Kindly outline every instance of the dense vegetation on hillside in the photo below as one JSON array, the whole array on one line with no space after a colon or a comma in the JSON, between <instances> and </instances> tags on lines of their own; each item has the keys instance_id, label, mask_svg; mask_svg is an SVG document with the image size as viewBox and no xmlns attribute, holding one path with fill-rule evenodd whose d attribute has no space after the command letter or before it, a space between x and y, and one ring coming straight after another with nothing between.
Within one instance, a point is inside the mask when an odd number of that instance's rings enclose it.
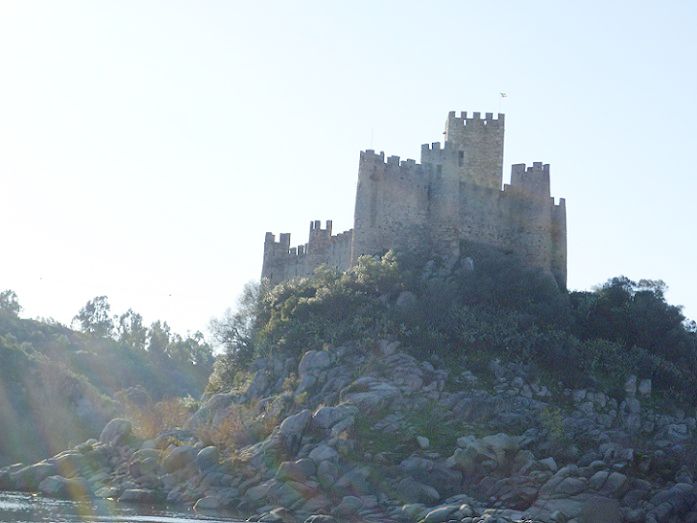
<instances>
[{"instance_id":1,"label":"dense vegetation on hillside","mask_svg":"<svg viewBox=\"0 0 697 523\"><path fill-rule=\"evenodd\" d=\"M484 370L493 358L528 365L551 383L583 387L599 381L618 391L629 373L652 379L656 390L678 401L694 403L697 384L697 336L694 322L687 322L679 307L666 303L664 282L616 277L588 292L568 292L560 290L552 279L541 272L525 269L513 256L469 244L467 254L454 268L441 267L438 262L388 253L381 259L362 257L357 266L343 275L322 267L313 277L286 282L272 289L261 286L248 286L237 312L213 323L215 332L227 349L210 380L208 392L228 389L254 358L278 351L295 356L305 350L349 342L366 343L380 337L398 339L415 355L445 359Z\"/></svg>"},{"instance_id":2,"label":"dense vegetation on hillside","mask_svg":"<svg viewBox=\"0 0 697 523\"><path fill-rule=\"evenodd\" d=\"M141 404L172 397L199 396L212 370L213 358L211 349L200 333L185 337L172 333L166 323L155 322L148 329L142 325L142 318L132 310L112 320L106 298L100 297L87 303L75 318L83 333L51 321L19 318L21 308L13 291L5 291L0 294L0 426L4 429L0 444L0 462L40 457L96 435L110 418L118 414L122 407L113 399Z\"/></svg>"}]
</instances>

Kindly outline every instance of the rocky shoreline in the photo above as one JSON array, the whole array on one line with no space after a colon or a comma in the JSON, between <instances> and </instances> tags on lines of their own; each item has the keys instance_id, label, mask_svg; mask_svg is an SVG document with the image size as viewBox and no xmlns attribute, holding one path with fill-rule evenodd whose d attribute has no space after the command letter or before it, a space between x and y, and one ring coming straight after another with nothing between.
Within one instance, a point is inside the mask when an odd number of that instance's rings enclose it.
<instances>
[{"instance_id":1,"label":"rocky shoreline","mask_svg":"<svg viewBox=\"0 0 697 523\"><path fill-rule=\"evenodd\" d=\"M566 389L548 383L524 367L491 362L485 373L451 368L441 359L419 360L401 350L398 343L380 339L369 352L349 345L304 353L300 361L278 357L256 360L250 380L244 390L211 396L184 428L171 429L146 442L133 437L129 420L112 419L98 439L89 440L40 463L1 468L0 489L34 491L57 497L103 497L125 502L184 503L199 511L234 510L253 515L248 521L314 523L331 521L459 523L529 521L576 522L697 522L697 485L693 480L697 444L695 412L659 408L649 381L631 376L622 391L609 394L600 388ZM222 425L239 406L254 410L255 415L278 421L268 435L231 453L210 444L204 436Z\"/></svg>"}]
</instances>

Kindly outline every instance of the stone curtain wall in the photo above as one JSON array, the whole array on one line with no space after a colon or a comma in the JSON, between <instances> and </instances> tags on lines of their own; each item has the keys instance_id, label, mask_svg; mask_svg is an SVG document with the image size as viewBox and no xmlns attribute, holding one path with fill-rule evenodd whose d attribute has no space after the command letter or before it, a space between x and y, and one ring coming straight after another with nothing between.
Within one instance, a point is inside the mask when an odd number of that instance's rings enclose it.
<instances>
[{"instance_id":1,"label":"stone curtain wall","mask_svg":"<svg viewBox=\"0 0 697 523\"><path fill-rule=\"evenodd\" d=\"M486 244L516 253L527 265L541 268L553 275L562 288L566 286L566 208L563 198L556 206L550 194L550 166L537 161L531 167L521 164L512 165L511 182L501 189L505 115L487 113L483 119L479 113L457 115L451 111L446 122L444 143L437 142L421 146L421 164L409 159L402 162L398 156L385 157L384 153L366 149L360 155L353 230L332 236L332 221L323 228L318 220L310 223L309 244L290 249L290 234L281 234L278 243L270 232L266 235L262 276L274 284L287 279L311 274L320 265L324 264L345 271L363 254L379 255L389 250L424 250L448 258L459 255L459 243L464 240Z\"/></svg>"},{"instance_id":2,"label":"stone curtain wall","mask_svg":"<svg viewBox=\"0 0 697 523\"><path fill-rule=\"evenodd\" d=\"M264 259L262 271L262 278L266 278L274 285L286 280L312 274L315 269L321 265L326 265L342 271L348 270L351 265L351 248L353 236L353 229L337 235L331 235L331 224L329 220L325 229L315 229L315 225L319 226L319 221L313 221L310 225L310 239L307 244L296 247L290 248L290 234L281 234L280 240L276 242L273 234L267 232L264 249Z\"/></svg>"}]
</instances>

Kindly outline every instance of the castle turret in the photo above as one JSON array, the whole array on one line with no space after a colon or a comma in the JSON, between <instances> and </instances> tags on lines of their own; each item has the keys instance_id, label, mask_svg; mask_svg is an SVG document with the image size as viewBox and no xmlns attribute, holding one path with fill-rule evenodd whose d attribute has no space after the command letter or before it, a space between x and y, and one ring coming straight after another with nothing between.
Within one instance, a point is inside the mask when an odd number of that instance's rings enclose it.
<instances>
[{"instance_id":1,"label":"castle turret","mask_svg":"<svg viewBox=\"0 0 697 523\"><path fill-rule=\"evenodd\" d=\"M426 229L428 221L429 176L422 166L410 159L401 162L399 156L391 156L386 159L383 152L377 154L372 150L367 150L360 153L354 220L354 228L352 246L352 263L362 254L380 254L390 249L413 249L422 245L428 236Z\"/></svg>"},{"instance_id":2,"label":"castle turret","mask_svg":"<svg viewBox=\"0 0 697 523\"><path fill-rule=\"evenodd\" d=\"M499 114L495 119L493 113L486 113L483 119L480 112L474 112L470 118L466 112L462 112L459 117L452 110L448 116L444 132L446 145L450 146L457 153L457 171L460 178L464 181L485 187L500 190L502 185L503 173L503 155L505 118L503 114Z\"/></svg>"},{"instance_id":3,"label":"castle turret","mask_svg":"<svg viewBox=\"0 0 697 523\"><path fill-rule=\"evenodd\" d=\"M267 278L275 283L286 278L284 265L289 256L290 248L290 241L291 237L289 233L281 233L278 243L275 239L275 235L270 232L265 233L264 252L262 268L262 278Z\"/></svg>"},{"instance_id":4,"label":"castle turret","mask_svg":"<svg viewBox=\"0 0 697 523\"><path fill-rule=\"evenodd\" d=\"M315 255L325 253L330 246L332 231L332 220L326 220L326 228L322 229L320 220L316 220L311 222L310 221L310 226L308 246L307 253Z\"/></svg>"},{"instance_id":5,"label":"castle turret","mask_svg":"<svg viewBox=\"0 0 697 523\"><path fill-rule=\"evenodd\" d=\"M542 164L542 162L534 162L532 166L526 168L526 164L513 164L511 171L511 187L516 190L526 194L528 197L543 198L549 198L551 193L550 186L550 168L549 164Z\"/></svg>"},{"instance_id":6,"label":"castle turret","mask_svg":"<svg viewBox=\"0 0 697 523\"><path fill-rule=\"evenodd\" d=\"M421 145L421 161L430 175L429 188L429 238L432 250L437 254L446 258L450 258L459 254L460 223L459 214L461 178L458 173L458 150L452 147L452 143L447 141L442 146L440 142Z\"/></svg>"}]
</instances>

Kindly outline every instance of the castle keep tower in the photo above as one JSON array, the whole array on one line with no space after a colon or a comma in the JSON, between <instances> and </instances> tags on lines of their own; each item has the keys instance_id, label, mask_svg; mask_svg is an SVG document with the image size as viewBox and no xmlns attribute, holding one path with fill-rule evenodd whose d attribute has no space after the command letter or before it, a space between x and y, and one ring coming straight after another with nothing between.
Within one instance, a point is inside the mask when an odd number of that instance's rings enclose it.
<instances>
[{"instance_id":1,"label":"castle keep tower","mask_svg":"<svg viewBox=\"0 0 697 523\"><path fill-rule=\"evenodd\" d=\"M308 275L322 263L346 271L363 254L381 254L390 249L409 250L426 248L435 255L450 259L459 256L461 242L468 241L490 245L518 255L526 265L540 268L553 276L561 287L566 287L566 212L564 198L556 205L550 193L550 166L536 161L530 168L522 164L512 165L510 184L503 185L504 115L460 113L450 112L446 122L443 142L422 145L420 163L368 150L360 152L353 230L332 236L332 222L328 221L323 230L319 221L311 222L308 245L290 248L290 234L281 234L278 243L272 233L266 234L262 275L274 284L294 277Z\"/></svg>"}]
</instances>

